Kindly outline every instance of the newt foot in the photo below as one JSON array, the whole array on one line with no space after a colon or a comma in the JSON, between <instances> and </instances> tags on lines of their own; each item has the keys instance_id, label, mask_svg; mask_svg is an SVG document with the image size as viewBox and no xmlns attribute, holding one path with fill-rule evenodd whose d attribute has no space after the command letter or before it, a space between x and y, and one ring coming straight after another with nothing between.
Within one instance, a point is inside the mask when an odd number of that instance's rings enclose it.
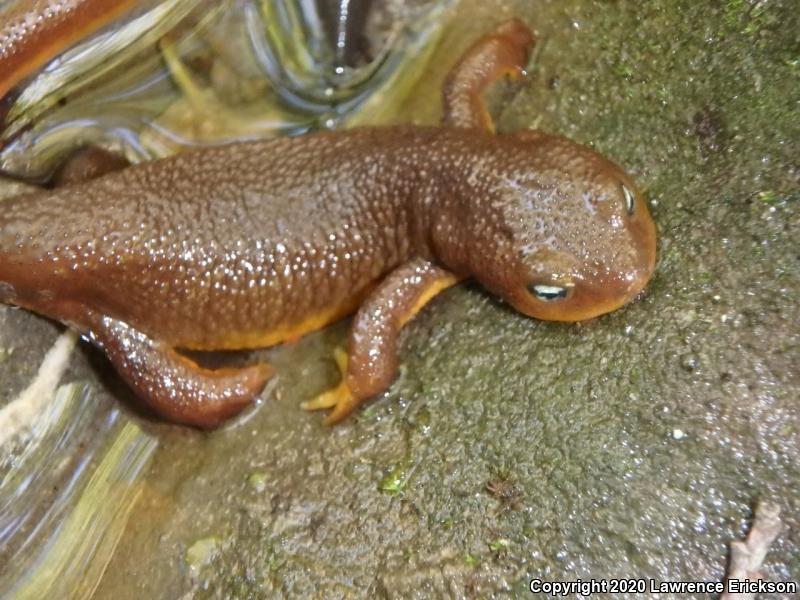
<instances>
[{"instance_id":1,"label":"newt foot","mask_svg":"<svg viewBox=\"0 0 800 600\"><path fill-rule=\"evenodd\" d=\"M301 404L302 409L310 411L328 409L333 409L324 421L326 425L335 424L351 413L360 402L353 395L347 383L348 354L341 348L336 348L333 353L333 357L339 369L341 376L341 382L334 387Z\"/></svg>"}]
</instances>

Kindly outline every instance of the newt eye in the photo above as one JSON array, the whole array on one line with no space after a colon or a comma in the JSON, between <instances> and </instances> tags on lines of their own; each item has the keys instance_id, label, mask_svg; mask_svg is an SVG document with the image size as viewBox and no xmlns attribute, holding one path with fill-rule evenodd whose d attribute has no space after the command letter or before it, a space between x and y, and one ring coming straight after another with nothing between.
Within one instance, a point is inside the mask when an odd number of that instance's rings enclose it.
<instances>
[{"instance_id":1,"label":"newt eye","mask_svg":"<svg viewBox=\"0 0 800 600\"><path fill-rule=\"evenodd\" d=\"M635 199L634 195L628 187L623 184L621 185L624 197L627 212L629 215L633 215L635 206Z\"/></svg>"},{"instance_id":2,"label":"newt eye","mask_svg":"<svg viewBox=\"0 0 800 600\"><path fill-rule=\"evenodd\" d=\"M556 301L567 297L569 291L569 287L541 284L530 284L528 287L529 292L540 300L547 301Z\"/></svg>"}]
</instances>

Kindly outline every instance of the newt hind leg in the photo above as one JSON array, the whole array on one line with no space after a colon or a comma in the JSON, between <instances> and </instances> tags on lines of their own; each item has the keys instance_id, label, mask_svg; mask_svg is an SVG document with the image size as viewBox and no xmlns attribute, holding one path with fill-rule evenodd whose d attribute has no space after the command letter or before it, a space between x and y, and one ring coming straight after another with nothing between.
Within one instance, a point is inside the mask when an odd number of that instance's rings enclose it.
<instances>
[{"instance_id":1,"label":"newt hind leg","mask_svg":"<svg viewBox=\"0 0 800 600\"><path fill-rule=\"evenodd\" d=\"M176 423L210 429L242 411L262 390L273 371L266 364L258 364L240 369L204 369L166 344L154 340L123 322L109 317L92 316L89 337L94 344L104 351L119 374L148 405L162 417Z\"/></svg>"},{"instance_id":2,"label":"newt hind leg","mask_svg":"<svg viewBox=\"0 0 800 600\"><path fill-rule=\"evenodd\" d=\"M443 124L463 128L478 128L491 132L495 130L493 121L482 98L482 93L496 80L506 75L516 79L523 77L529 54L535 42L534 34L524 23L517 19L511 19L502 23L471 46L452 69L446 79L443 88Z\"/></svg>"}]
</instances>

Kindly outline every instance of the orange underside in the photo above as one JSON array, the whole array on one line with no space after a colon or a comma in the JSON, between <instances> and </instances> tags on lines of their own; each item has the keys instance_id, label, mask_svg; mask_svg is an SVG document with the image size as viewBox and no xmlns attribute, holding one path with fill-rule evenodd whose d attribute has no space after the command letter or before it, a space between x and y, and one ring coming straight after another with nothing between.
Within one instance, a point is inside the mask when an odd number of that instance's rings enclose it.
<instances>
[{"instance_id":1,"label":"orange underside","mask_svg":"<svg viewBox=\"0 0 800 600\"><path fill-rule=\"evenodd\" d=\"M359 307L370 290L364 292L347 301L341 305L310 315L297 322L266 331L258 331L238 332L215 339L202 344L192 343L180 343L175 345L190 350L239 350L264 348L286 342L296 341L303 336L331 324L352 313Z\"/></svg>"},{"instance_id":2,"label":"orange underside","mask_svg":"<svg viewBox=\"0 0 800 600\"><path fill-rule=\"evenodd\" d=\"M177 346L190 350L238 350L264 348L282 343L295 341L307 334L325 327L356 311L374 288L374 284L360 293L347 300L342 304L308 316L297 322L266 331L258 331L238 332L203 343L178 343ZM452 275L432 282L408 313L402 315L400 322L402 326L410 320L435 296L443 290L459 282L462 278Z\"/></svg>"}]
</instances>

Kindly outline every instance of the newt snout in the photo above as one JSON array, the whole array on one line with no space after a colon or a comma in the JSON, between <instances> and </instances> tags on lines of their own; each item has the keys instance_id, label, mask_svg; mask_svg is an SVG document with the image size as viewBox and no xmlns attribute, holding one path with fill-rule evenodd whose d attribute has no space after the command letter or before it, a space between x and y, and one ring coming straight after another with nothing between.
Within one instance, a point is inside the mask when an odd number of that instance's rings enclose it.
<instances>
[{"instance_id":1,"label":"newt snout","mask_svg":"<svg viewBox=\"0 0 800 600\"><path fill-rule=\"evenodd\" d=\"M587 320L611 311L629 302L643 289L654 271L656 230L646 204L632 180L621 168L588 148L564 138L531 130L488 138L484 145L495 149L474 160L481 167L464 176L470 182L461 200L446 218L452 223L463 223L463 229L441 224L435 230L447 232L437 244L443 263L456 272L467 272L526 316L544 320L567 321ZM461 191L456 183L454 193Z\"/></svg>"}]
</instances>

